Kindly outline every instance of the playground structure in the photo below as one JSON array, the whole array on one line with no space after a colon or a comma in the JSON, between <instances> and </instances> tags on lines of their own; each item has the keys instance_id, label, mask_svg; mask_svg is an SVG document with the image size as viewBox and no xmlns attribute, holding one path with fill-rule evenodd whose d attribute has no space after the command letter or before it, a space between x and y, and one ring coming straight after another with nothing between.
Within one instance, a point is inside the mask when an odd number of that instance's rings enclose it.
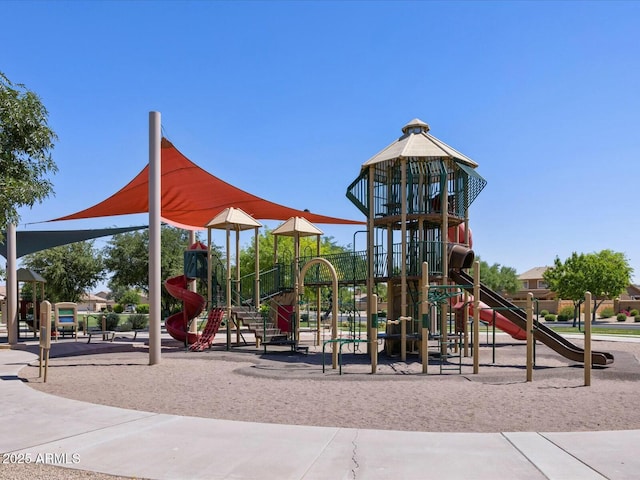
<instances>
[{"instance_id":1,"label":"playground structure","mask_svg":"<svg viewBox=\"0 0 640 480\"><path fill-rule=\"evenodd\" d=\"M239 343L241 322L254 332L262 345L291 345L293 350L299 347L301 285L317 289L334 285L333 272L338 286L367 286L367 352L373 357L378 340L384 341L385 354L400 356L403 361L412 353L427 357L426 340L435 340L439 347L432 353L439 358L441 366L467 342L469 318L477 309L479 317L505 331L519 341L527 338L527 315L500 295L475 281L464 271L472 266L474 258L468 209L487 183L476 171L477 163L431 135L427 124L417 119L404 126L400 138L363 164L359 175L347 188L347 197L366 217L367 249L322 256L322 261L334 268L323 268L318 264L319 252L301 255L298 243L300 231L281 229L296 238L294 257L290 262L282 262L274 251L274 264L260 272L257 265L255 272L241 277L237 264L233 279L229 253L230 247L229 232L257 228L259 224L226 220L216 223L227 230L227 264L207 254L208 309L225 306L227 321L227 348L230 348L231 325L235 326ZM533 337L573 361L584 362L585 351L536 321L533 327ZM168 331L180 323L183 333L191 316L203 310L202 300L185 293L187 276L166 283L185 303L185 311L168 319ZM388 308L384 331L378 333L377 306L374 299L379 284L387 284ZM613 363L613 355L602 352L591 352L592 364L605 365ZM451 329L452 311L460 310L461 328ZM332 332L334 368L337 348L349 339L336 339ZM463 293L478 290L478 304L475 308L469 296ZM318 334L316 345L320 342L320 308L318 299ZM269 304L269 313L261 315L258 308ZM349 338L355 343L363 340L350 331ZM421 270L425 264L429 266L426 273ZM239 241L236 235L236 260ZM186 336L188 343L197 339ZM207 227L215 228L213 220Z\"/></svg>"},{"instance_id":2,"label":"playground structure","mask_svg":"<svg viewBox=\"0 0 640 480\"><path fill-rule=\"evenodd\" d=\"M408 353L425 354L424 341L436 340L441 364L448 360L450 351L458 349L467 334L469 308L462 308L462 328L451 330L451 308L459 304L471 306L470 297L463 297L463 291L474 291L475 302L482 300L489 308L474 305L472 312L509 331L516 339L531 331L516 308L499 295L465 276L474 259L469 221L469 207L487 183L476 171L477 163L431 135L427 124L417 119L404 126L398 139L363 164L359 175L347 188L346 196L366 218L367 248L363 250L322 256L332 270L316 262L320 255L299 252L299 236L319 234L319 230L282 228L281 234L293 236L296 242L294 257L290 262L279 260L275 251L273 264L260 272L257 241L255 273L241 277L237 263L233 279L230 261L230 231L236 231L236 261L239 248L238 232L261 227L253 217L285 220L284 215L295 214L286 221L296 223L297 218L327 223L356 225L360 222L304 212L274 204L239 190L208 174L188 160L153 128L153 162L115 195L95 206L57 220L142 212L150 209L151 200L138 193L156 173L162 173L167 201L162 200L162 212L178 225L225 229L227 233L227 265L211 256L211 248L204 248L202 268L195 276L188 273L166 280L165 287L184 303L183 311L168 318L166 327L174 337L199 350L207 347L226 316L227 349L231 342L231 325L235 326L237 344L241 338L240 324L248 326L264 346L278 344L299 348L301 286L320 289L332 285L334 304L338 297L335 286L366 286L367 314L365 335L369 335L368 349L377 348L374 341L385 340L385 353L406 359ZM150 304L156 305L158 279L157 272L160 203L154 199L153 230L150 234L150 262L155 264L150 275L151 295ZM585 352L536 324L535 335L567 358L579 361L584 359ZM375 293L381 284L387 284L388 310L384 331L377 333ZM150 365L159 359L159 320L150 321ZM15 310L12 304L8 309L8 343L14 343L18 331ZM8 286L15 287L15 253L8 242ZM207 300L189 288L190 281L205 278L208 292ZM610 354L593 352L590 363L605 365L614 361ZM193 321L207 307L208 320L201 337ZM230 205L233 201L251 208L251 216ZM207 224L203 216L213 211L220 212ZM15 241L16 233L14 227L8 229L7 237ZM17 298L16 292L8 290L9 305ZM319 301L316 345L320 340ZM269 305L269 314L261 315L260 306ZM348 333L356 346L356 331ZM164 162L159 165L160 149ZM38 316L36 303L34 326Z\"/></svg>"}]
</instances>

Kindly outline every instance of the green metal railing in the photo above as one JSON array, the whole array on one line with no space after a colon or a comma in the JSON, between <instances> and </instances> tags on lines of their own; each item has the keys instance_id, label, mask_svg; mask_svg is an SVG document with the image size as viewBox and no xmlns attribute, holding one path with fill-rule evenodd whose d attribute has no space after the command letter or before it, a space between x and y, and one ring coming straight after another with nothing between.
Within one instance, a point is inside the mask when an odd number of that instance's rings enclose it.
<instances>
[{"instance_id":1,"label":"green metal railing","mask_svg":"<svg viewBox=\"0 0 640 480\"><path fill-rule=\"evenodd\" d=\"M402 264L406 265L407 276L420 277L423 262L428 262L431 274L442 274L442 244L438 241L411 242L407 247L406 258L402 257L401 244L393 244L391 272L389 270L388 253L376 246L373 261L374 279L387 279L394 276L399 276L402 270ZM334 266L340 285L365 284L367 279L368 263L366 251L331 254L322 256ZM294 263L278 263L267 269L260 272L260 302L284 291L292 291L294 287ZM332 279L329 270L321 265L311 266L304 278L305 286L316 286L331 285ZM254 299L255 283L255 272L241 277L239 285L236 280L232 280L233 288L241 293L244 299ZM216 297L224 300L226 293L226 268L219 262L213 266L212 286L221 294ZM316 256L307 255L299 258L298 269L302 268Z\"/></svg>"},{"instance_id":2,"label":"green metal railing","mask_svg":"<svg viewBox=\"0 0 640 480\"><path fill-rule=\"evenodd\" d=\"M285 271L291 269L293 265L286 265L279 263L271 268L260 272L260 301L263 301L285 290L289 290L293 288L293 284L292 275ZM254 298L255 284L255 273L253 272L241 277L239 290L245 298Z\"/></svg>"}]
</instances>

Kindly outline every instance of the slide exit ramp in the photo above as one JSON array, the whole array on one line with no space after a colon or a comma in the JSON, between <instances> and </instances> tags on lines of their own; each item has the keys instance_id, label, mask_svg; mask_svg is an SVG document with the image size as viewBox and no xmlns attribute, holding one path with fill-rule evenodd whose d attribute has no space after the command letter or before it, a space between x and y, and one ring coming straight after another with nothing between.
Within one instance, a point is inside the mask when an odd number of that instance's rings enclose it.
<instances>
[{"instance_id":1,"label":"slide exit ramp","mask_svg":"<svg viewBox=\"0 0 640 480\"><path fill-rule=\"evenodd\" d=\"M578 362L584 362L584 350L571 342L559 334L538 321L534 319L534 338L566 358ZM489 288L481 284L480 291L480 300L486 303L489 307L501 309L501 313L510 321L526 332L526 314L509 301ZM464 272L452 269L449 273L450 278L458 285L473 293L473 278ZM614 356L610 353L606 352L592 351L592 365L607 365L614 363Z\"/></svg>"}]
</instances>

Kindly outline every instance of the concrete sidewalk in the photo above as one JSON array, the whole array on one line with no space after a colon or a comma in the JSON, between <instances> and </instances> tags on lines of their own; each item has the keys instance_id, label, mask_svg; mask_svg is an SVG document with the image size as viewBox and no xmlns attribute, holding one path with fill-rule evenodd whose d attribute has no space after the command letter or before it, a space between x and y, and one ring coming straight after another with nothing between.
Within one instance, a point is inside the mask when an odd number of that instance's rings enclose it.
<instances>
[{"instance_id":1,"label":"concrete sidewalk","mask_svg":"<svg viewBox=\"0 0 640 480\"><path fill-rule=\"evenodd\" d=\"M421 479L430 478L453 479L636 479L640 471L640 430L607 432L549 433L439 433L392 431L265 424L177 416L128 410L65 399L38 392L24 384L16 375L24 365L38 359L34 354L18 350L0 350L0 393L3 415L0 443L2 462L31 461L116 475L154 479L238 479L280 480L289 479Z\"/></svg>"}]
</instances>

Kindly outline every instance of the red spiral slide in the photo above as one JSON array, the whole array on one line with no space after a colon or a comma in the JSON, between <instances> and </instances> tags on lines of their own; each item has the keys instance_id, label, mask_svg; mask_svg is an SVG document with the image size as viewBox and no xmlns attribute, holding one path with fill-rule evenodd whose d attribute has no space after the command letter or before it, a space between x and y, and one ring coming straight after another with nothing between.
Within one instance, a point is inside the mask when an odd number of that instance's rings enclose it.
<instances>
[{"instance_id":1,"label":"red spiral slide","mask_svg":"<svg viewBox=\"0 0 640 480\"><path fill-rule=\"evenodd\" d=\"M175 339L182 342L188 341L189 345L195 343L198 339L198 335L194 333L187 333L188 322L192 319L198 317L205 307L206 301L202 295L187 289L188 278L182 275L167 279L164 283L166 289L171 296L183 302L183 310L168 317L165 321L165 326L169 334Z\"/></svg>"}]
</instances>

